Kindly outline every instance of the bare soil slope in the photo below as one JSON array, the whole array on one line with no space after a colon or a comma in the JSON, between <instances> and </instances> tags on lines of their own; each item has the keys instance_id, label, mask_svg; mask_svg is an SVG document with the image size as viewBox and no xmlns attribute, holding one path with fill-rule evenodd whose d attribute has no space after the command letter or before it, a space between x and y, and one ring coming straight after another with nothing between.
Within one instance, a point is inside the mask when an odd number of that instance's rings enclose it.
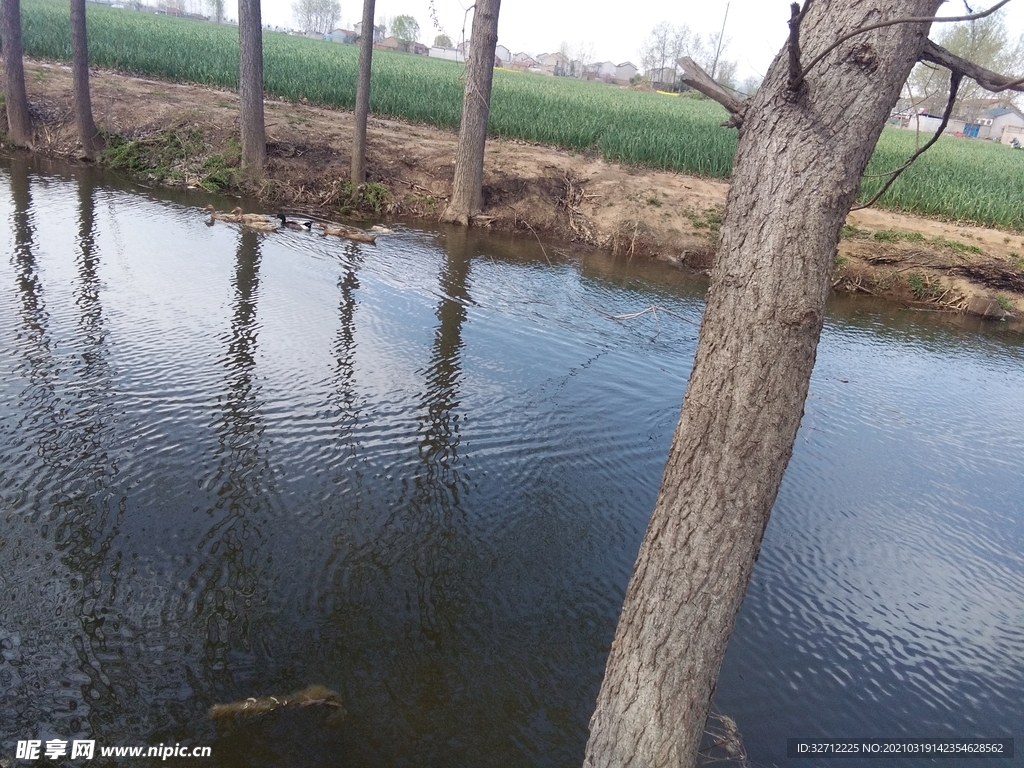
<instances>
[{"instance_id":1,"label":"bare soil slope","mask_svg":"<svg viewBox=\"0 0 1024 768\"><path fill-rule=\"evenodd\" d=\"M598 158L515 141L490 140L487 146L485 172L485 213L474 223L633 255L662 258L701 269L710 267L728 183L611 163ZM1000 318L1024 312L1024 235L928 219L876 209L852 212L839 249L834 285L837 290L861 291L905 301ZM175 169L178 183L197 185L203 181L211 154L229 155L238 134L238 98L235 92L131 77L109 72L92 73L92 99L99 128L133 139L157 142L168 129L202 135L201 147ZM270 160L266 178L256 185L240 183L237 190L289 211L335 212L345 200L353 122L352 113L268 99L266 113ZM383 204L383 213L437 217L450 190L456 141L454 132L393 120L371 119L368 131L368 178L387 187L389 194ZM78 150L72 121L70 68L56 63L27 62L26 74L40 151L73 157Z\"/></svg>"}]
</instances>

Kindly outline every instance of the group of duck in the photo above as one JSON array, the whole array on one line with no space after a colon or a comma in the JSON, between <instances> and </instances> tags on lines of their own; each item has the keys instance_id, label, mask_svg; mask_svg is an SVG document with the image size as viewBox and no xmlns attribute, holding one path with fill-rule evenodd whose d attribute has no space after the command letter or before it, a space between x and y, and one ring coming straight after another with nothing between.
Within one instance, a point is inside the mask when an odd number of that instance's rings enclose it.
<instances>
[{"instance_id":1,"label":"group of duck","mask_svg":"<svg viewBox=\"0 0 1024 768\"><path fill-rule=\"evenodd\" d=\"M309 221L301 222L289 220L285 213L278 213L274 218L262 214L244 213L240 207L236 207L229 213L218 212L212 205L207 205L205 209L213 220L240 224L248 228L264 232L275 232L284 229L299 231L312 231L315 222ZM360 242L374 244L378 234L391 234L392 230L376 225L368 231L339 224L319 223L318 226L325 236L336 236Z\"/></svg>"}]
</instances>

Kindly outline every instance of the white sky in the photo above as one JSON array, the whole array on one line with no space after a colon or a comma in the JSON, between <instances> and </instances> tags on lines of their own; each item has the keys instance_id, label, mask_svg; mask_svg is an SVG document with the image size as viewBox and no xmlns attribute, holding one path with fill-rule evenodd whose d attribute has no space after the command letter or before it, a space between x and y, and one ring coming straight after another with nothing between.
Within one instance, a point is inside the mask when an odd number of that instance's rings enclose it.
<instances>
[{"instance_id":1,"label":"white sky","mask_svg":"<svg viewBox=\"0 0 1024 768\"><path fill-rule=\"evenodd\" d=\"M676 25L685 24L705 36L720 29L727 4L724 0L711 0L683 2L664 0L586 0L503 0L499 18L499 42L513 52L524 51L533 54L556 51L564 40L570 44L593 43L597 60L628 61L640 65L639 48L655 24L664 20ZM726 32L730 42L724 57L738 62L738 79L752 75L762 76L786 38L790 0L730 0ZM419 22L421 41L430 44L438 33L431 24L428 0L376 0L377 19L409 14ZM466 9L474 0L434 0L440 22L447 34L455 41L461 34ZM263 23L283 27L293 27L292 0L262 0ZM1024 32L1024 0L1009 3L1007 23L1012 39ZM361 18L362 0L341 0L342 26L349 29ZM963 0L948 0L940 14L959 15L965 13ZM974 11L988 7L994 0L969 0ZM471 35L467 22L466 37Z\"/></svg>"}]
</instances>

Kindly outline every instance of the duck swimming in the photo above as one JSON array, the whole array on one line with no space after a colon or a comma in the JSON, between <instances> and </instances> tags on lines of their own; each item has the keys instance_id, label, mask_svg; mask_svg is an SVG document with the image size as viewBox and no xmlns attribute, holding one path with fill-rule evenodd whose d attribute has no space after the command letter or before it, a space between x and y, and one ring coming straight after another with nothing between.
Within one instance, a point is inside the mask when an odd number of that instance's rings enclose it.
<instances>
[{"instance_id":1,"label":"duck swimming","mask_svg":"<svg viewBox=\"0 0 1024 768\"><path fill-rule=\"evenodd\" d=\"M325 235L333 235L356 241L374 244L377 236L360 230L341 226L331 227L324 223L319 225Z\"/></svg>"},{"instance_id":2,"label":"duck swimming","mask_svg":"<svg viewBox=\"0 0 1024 768\"><path fill-rule=\"evenodd\" d=\"M237 223L241 221L239 214L241 213L241 208L236 208L230 213L220 213L211 205L207 205L204 209L210 216L214 220Z\"/></svg>"},{"instance_id":3,"label":"duck swimming","mask_svg":"<svg viewBox=\"0 0 1024 768\"><path fill-rule=\"evenodd\" d=\"M286 214L282 213L278 213L276 216L281 222L281 228L285 228L297 231L311 231L313 222L309 221L302 223L287 220Z\"/></svg>"},{"instance_id":4,"label":"duck swimming","mask_svg":"<svg viewBox=\"0 0 1024 768\"><path fill-rule=\"evenodd\" d=\"M248 225L257 224L257 225L268 224L278 228L277 224L272 222L265 214L244 213L240 207L235 207L231 213L239 217L239 221Z\"/></svg>"},{"instance_id":5,"label":"duck swimming","mask_svg":"<svg viewBox=\"0 0 1024 768\"><path fill-rule=\"evenodd\" d=\"M262 216L249 215L255 217L249 220L243 219L241 222L242 226L258 231L267 232L275 232L282 228L278 224Z\"/></svg>"}]
</instances>

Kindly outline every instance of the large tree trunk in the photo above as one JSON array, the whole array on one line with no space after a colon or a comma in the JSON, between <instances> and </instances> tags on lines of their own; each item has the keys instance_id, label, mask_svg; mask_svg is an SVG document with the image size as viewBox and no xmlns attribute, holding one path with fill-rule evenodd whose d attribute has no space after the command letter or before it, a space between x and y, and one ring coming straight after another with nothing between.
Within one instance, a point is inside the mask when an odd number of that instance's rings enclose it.
<instances>
[{"instance_id":1,"label":"large tree trunk","mask_svg":"<svg viewBox=\"0 0 1024 768\"><path fill-rule=\"evenodd\" d=\"M796 93L788 91L787 51L775 58L763 86L746 111L694 366L655 508L630 582L593 719L584 764L590 768L693 766L724 653L799 426L814 360L840 231L875 143L923 44L929 24L894 25L852 38L815 67ZM801 27L802 61L807 62L843 34L870 23L907 16L932 16L941 0L816 0Z\"/></svg>"},{"instance_id":2,"label":"large tree trunk","mask_svg":"<svg viewBox=\"0 0 1024 768\"><path fill-rule=\"evenodd\" d=\"M239 81L241 149L243 168L255 175L261 174L266 160L266 140L264 116L264 97L262 32L260 0L239 0L239 46L240 50Z\"/></svg>"},{"instance_id":3,"label":"large tree trunk","mask_svg":"<svg viewBox=\"0 0 1024 768\"><path fill-rule=\"evenodd\" d=\"M20 0L3 0L0 4L0 39L3 49L5 87L4 91L8 124L8 136L10 141L17 146L31 149L33 137L24 77L20 9Z\"/></svg>"},{"instance_id":4,"label":"large tree trunk","mask_svg":"<svg viewBox=\"0 0 1024 768\"><path fill-rule=\"evenodd\" d=\"M495 55L500 0L477 0L471 34L471 48L466 70L466 81L452 194L449 204L441 217L442 221L468 225L471 217L482 210L483 202L482 190L483 166Z\"/></svg>"},{"instance_id":5,"label":"large tree trunk","mask_svg":"<svg viewBox=\"0 0 1024 768\"><path fill-rule=\"evenodd\" d=\"M351 170L351 180L354 186L364 184L366 177L366 131L369 107L370 83L373 43L373 24L375 5L375 0L364 0L360 44L355 111L355 128L352 153Z\"/></svg>"},{"instance_id":6,"label":"large tree trunk","mask_svg":"<svg viewBox=\"0 0 1024 768\"><path fill-rule=\"evenodd\" d=\"M102 148L103 144L93 118L89 82L89 72L85 0L70 0L70 17L74 102L76 126L83 155L90 160L95 159Z\"/></svg>"}]
</instances>

